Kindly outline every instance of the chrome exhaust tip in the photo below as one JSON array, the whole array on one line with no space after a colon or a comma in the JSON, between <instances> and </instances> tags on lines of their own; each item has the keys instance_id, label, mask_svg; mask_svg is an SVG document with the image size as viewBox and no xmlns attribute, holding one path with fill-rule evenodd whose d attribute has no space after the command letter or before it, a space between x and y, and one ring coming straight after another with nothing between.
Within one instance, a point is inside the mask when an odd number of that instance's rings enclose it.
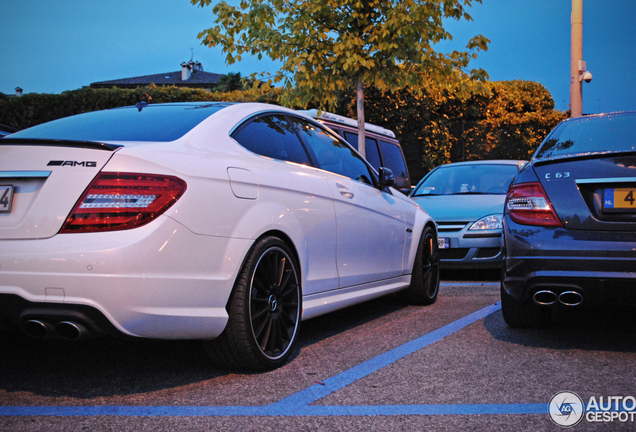
<instances>
[{"instance_id":1,"label":"chrome exhaust tip","mask_svg":"<svg viewBox=\"0 0 636 432\"><path fill-rule=\"evenodd\" d=\"M80 324L68 321L62 321L55 325L55 330L58 336L62 338L70 341L74 341L78 340L83 337L86 333L86 329Z\"/></svg>"},{"instance_id":2,"label":"chrome exhaust tip","mask_svg":"<svg viewBox=\"0 0 636 432\"><path fill-rule=\"evenodd\" d=\"M560 303L566 306L576 306L580 305L583 301L583 296L579 292L573 291L564 291L557 297Z\"/></svg>"},{"instance_id":3,"label":"chrome exhaust tip","mask_svg":"<svg viewBox=\"0 0 636 432\"><path fill-rule=\"evenodd\" d=\"M23 323L22 327L23 331L33 338L38 339L42 339L46 338L49 334L49 325L39 320L28 320Z\"/></svg>"},{"instance_id":4,"label":"chrome exhaust tip","mask_svg":"<svg viewBox=\"0 0 636 432\"><path fill-rule=\"evenodd\" d=\"M554 305L558 300L557 294L549 290L540 290L533 295L533 299L535 303L539 305L544 306Z\"/></svg>"}]
</instances>

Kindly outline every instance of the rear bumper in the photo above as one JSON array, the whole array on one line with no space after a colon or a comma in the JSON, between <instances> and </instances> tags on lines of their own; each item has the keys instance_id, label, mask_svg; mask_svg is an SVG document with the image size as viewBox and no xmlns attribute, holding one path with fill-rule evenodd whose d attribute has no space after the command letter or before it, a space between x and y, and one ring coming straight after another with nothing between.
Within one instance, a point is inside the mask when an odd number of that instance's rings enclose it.
<instances>
[{"instance_id":1,"label":"rear bumper","mask_svg":"<svg viewBox=\"0 0 636 432\"><path fill-rule=\"evenodd\" d=\"M537 291L549 291L557 296L562 293L574 291L582 295L583 299L582 305L593 307L607 305L636 305L636 233L626 232L593 232L573 231L562 228L548 228L518 225L506 217L504 224L504 242L506 255L502 281L502 288L510 295L518 300L531 301Z\"/></svg>"},{"instance_id":2,"label":"rear bumper","mask_svg":"<svg viewBox=\"0 0 636 432\"><path fill-rule=\"evenodd\" d=\"M0 297L15 296L24 301L14 301L0 309L0 320L11 326L22 326L25 319L38 316L73 317L84 314L106 333L120 333L127 336L166 339L207 339L217 337L224 330L228 317L225 308L243 257L252 242L248 240L196 235L168 217L162 216L151 224L132 230L102 233L64 234L41 240L12 240L0 241ZM99 317L103 317L109 324L104 325Z\"/></svg>"}]
</instances>

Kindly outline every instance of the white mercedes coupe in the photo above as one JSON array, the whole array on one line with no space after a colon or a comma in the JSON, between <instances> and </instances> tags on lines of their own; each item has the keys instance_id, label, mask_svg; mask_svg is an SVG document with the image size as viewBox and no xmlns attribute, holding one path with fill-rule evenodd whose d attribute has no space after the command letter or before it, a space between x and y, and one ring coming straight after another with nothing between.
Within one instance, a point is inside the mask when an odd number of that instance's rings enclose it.
<instances>
[{"instance_id":1,"label":"white mercedes coupe","mask_svg":"<svg viewBox=\"0 0 636 432\"><path fill-rule=\"evenodd\" d=\"M100 335L163 339L201 339L213 361L221 367L266 370L281 366L295 349L301 321L389 293L399 292L412 304L433 304L439 289L439 262L436 224L423 209L395 189L392 172L381 167L377 173L352 147L324 126L295 111L272 105L252 103L210 103L142 104L82 114L35 126L0 139L0 330L21 330L36 338L60 337L71 340Z\"/></svg>"}]
</instances>

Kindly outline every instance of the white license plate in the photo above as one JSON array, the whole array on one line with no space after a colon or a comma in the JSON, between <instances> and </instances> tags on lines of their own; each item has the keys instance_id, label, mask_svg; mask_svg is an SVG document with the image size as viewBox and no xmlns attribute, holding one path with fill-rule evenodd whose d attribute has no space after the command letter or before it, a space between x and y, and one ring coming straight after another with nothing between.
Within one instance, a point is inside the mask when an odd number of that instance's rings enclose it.
<instances>
[{"instance_id":1,"label":"white license plate","mask_svg":"<svg viewBox=\"0 0 636 432\"><path fill-rule=\"evenodd\" d=\"M0 213L7 213L11 211L11 207L12 203L14 188L12 185L0 185Z\"/></svg>"},{"instance_id":2,"label":"white license plate","mask_svg":"<svg viewBox=\"0 0 636 432\"><path fill-rule=\"evenodd\" d=\"M438 238L438 247L441 249L445 249L450 248L450 238Z\"/></svg>"}]
</instances>

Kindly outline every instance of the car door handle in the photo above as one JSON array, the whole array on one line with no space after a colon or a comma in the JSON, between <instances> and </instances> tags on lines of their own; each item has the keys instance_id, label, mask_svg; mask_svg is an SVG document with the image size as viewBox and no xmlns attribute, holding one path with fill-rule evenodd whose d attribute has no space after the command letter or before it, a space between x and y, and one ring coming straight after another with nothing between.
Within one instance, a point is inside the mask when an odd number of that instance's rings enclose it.
<instances>
[{"instance_id":1,"label":"car door handle","mask_svg":"<svg viewBox=\"0 0 636 432\"><path fill-rule=\"evenodd\" d=\"M354 198L354 194L342 184L337 183L336 185L340 194L344 197L347 198L352 199Z\"/></svg>"}]
</instances>

